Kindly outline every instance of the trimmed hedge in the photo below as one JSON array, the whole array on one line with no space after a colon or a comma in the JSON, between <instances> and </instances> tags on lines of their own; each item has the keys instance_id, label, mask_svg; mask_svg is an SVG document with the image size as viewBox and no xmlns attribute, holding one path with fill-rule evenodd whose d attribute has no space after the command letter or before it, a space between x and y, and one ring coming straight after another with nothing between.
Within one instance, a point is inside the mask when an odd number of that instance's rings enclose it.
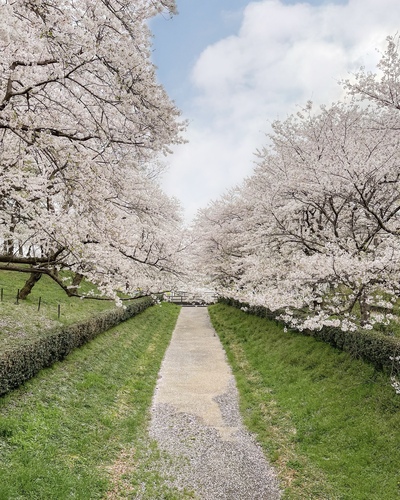
<instances>
[{"instance_id":1,"label":"trimmed hedge","mask_svg":"<svg viewBox=\"0 0 400 500\"><path fill-rule=\"evenodd\" d=\"M293 330L304 335L311 336L325 342L338 349L348 352L354 357L372 363L377 370L386 371L393 375L400 376L400 362L394 362L392 358L400 356L400 339L395 337L385 335L374 330L361 330L350 332L344 332L338 328L332 327L323 327L319 330ZM244 307L247 313L273 320L280 324L284 325L284 321L277 319L284 311L275 311L273 312L262 306L251 306L233 299L227 298L219 298L219 302L241 309Z\"/></svg>"},{"instance_id":2,"label":"trimmed hedge","mask_svg":"<svg viewBox=\"0 0 400 500\"><path fill-rule=\"evenodd\" d=\"M0 396L16 388L26 381L34 376L42 369L50 366L56 362L65 358L72 350L85 344L101 333L138 314L155 303L151 297L144 297L135 300L124 308L115 309L100 314L86 321L44 332L41 338L18 348L0 353Z\"/></svg>"}]
</instances>

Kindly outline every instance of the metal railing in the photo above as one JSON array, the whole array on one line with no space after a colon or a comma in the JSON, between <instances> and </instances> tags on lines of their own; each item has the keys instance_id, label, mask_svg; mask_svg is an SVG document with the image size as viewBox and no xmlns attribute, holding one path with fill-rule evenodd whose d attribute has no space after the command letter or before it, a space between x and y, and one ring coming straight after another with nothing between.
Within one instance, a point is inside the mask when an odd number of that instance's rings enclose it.
<instances>
[{"instance_id":1,"label":"metal railing","mask_svg":"<svg viewBox=\"0 0 400 500\"><path fill-rule=\"evenodd\" d=\"M208 292L200 294L193 294L188 292L182 291L176 291L164 294L164 301L169 302L175 303L179 305L188 306L206 306L217 301L217 295L213 292Z\"/></svg>"}]
</instances>

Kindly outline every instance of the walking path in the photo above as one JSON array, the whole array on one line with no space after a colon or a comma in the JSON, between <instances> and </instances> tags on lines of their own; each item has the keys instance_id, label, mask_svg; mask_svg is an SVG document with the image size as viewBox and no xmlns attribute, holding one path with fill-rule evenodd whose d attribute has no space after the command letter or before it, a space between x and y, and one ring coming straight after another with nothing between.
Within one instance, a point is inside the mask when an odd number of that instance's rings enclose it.
<instances>
[{"instance_id":1,"label":"walking path","mask_svg":"<svg viewBox=\"0 0 400 500\"><path fill-rule=\"evenodd\" d=\"M181 310L172 338L161 367L158 384L153 399L150 435L158 441L159 447L175 459L164 462L164 472L173 478L172 483L176 486L195 491L200 500L274 500L280 498L279 487L273 471L266 461L262 451L242 424L238 408L238 395L234 379L221 344L210 322L207 308L186 307Z\"/></svg>"}]
</instances>

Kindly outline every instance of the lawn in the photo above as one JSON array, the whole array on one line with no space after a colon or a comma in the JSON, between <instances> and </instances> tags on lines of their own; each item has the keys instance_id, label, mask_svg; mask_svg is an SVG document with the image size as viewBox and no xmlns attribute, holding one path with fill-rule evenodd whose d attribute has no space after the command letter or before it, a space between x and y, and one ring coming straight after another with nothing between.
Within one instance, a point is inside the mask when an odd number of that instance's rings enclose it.
<instances>
[{"instance_id":1,"label":"lawn","mask_svg":"<svg viewBox=\"0 0 400 500\"><path fill-rule=\"evenodd\" d=\"M114 301L110 301L87 299L82 299L74 297L68 297L64 291L50 278L45 275L39 280L26 300L17 302L17 293L22 287L28 275L24 273L1 271L0 276L0 329L0 341L2 346L12 344L14 338L17 344L22 338L32 336L40 330L53 328L61 325L65 325L85 320L105 310L115 307ZM82 292L87 293L95 288L88 283L82 282Z\"/></svg>"}]
</instances>

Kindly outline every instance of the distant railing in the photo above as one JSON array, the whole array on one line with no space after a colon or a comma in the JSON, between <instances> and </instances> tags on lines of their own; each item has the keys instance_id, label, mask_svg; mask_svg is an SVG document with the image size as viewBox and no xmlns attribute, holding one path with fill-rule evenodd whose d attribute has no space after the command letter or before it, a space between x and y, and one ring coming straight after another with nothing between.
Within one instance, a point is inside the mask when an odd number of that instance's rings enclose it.
<instances>
[{"instance_id":1,"label":"distant railing","mask_svg":"<svg viewBox=\"0 0 400 500\"><path fill-rule=\"evenodd\" d=\"M217 295L213 292L204 292L200 294L194 294L189 292L183 291L172 291L164 294L164 301L169 302L175 303L184 306L206 306L213 303L217 302Z\"/></svg>"}]
</instances>

